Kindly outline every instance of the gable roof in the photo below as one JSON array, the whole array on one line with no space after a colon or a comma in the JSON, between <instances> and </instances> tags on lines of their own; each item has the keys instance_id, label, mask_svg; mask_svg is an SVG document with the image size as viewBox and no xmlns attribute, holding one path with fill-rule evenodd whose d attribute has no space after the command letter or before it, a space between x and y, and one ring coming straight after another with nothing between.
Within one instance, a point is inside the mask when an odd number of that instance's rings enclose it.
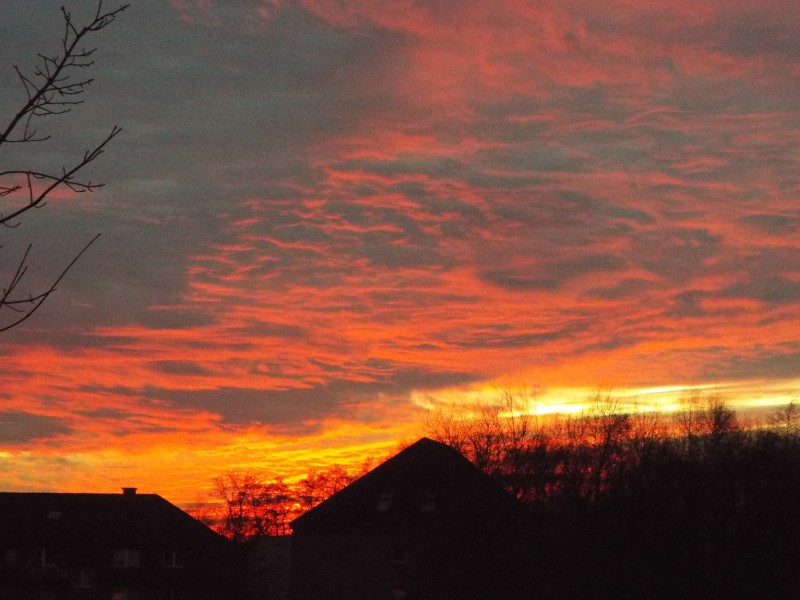
<instances>
[{"instance_id":1,"label":"gable roof","mask_svg":"<svg viewBox=\"0 0 800 600\"><path fill-rule=\"evenodd\" d=\"M68 545L89 545L95 547L133 548L157 545L225 543L223 538L183 511L156 494L26 493L6 493L0 493L0 547L41 543L56 544L61 541Z\"/></svg>"},{"instance_id":2,"label":"gable roof","mask_svg":"<svg viewBox=\"0 0 800 600\"><path fill-rule=\"evenodd\" d=\"M294 533L310 530L334 530L352 527L376 525L401 527L405 524L427 520L439 523L450 521L461 523L496 517L514 518L521 514L521 507L518 502L456 450L451 447L427 438L422 438L292 522Z\"/></svg>"}]
</instances>

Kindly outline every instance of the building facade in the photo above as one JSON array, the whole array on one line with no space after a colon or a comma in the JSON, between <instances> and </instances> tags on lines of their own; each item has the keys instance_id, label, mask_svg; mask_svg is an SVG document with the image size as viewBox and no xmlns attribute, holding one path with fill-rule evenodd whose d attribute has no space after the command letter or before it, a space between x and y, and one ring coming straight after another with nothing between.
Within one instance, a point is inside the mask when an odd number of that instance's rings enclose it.
<instances>
[{"instance_id":1,"label":"building facade","mask_svg":"<svg viewBox=\"0 0 800 600\"><path fill-rule=\"evenodd\" d=\"M178 508L156 494L137 494L135 488L126 488L120 494L0 493L0 598L8 600L206 600L237 597L238 580L229 542Z\"/></svg>"},{"instance_id":2,"label":"building facade","mask_svg":"<svg viewBox=\"0 0 800 600\"><path fill-rule=\"evenodd\" d=\"M423 438L293 522L292 557L292 597L296 600L356 600L405 599L409 600L492 599L518 598L523 581L530 573L521 567L526 561L525 543L527 538L525 513L520 504L455 450L443 444Z\"/></svg>"}]
</instances>

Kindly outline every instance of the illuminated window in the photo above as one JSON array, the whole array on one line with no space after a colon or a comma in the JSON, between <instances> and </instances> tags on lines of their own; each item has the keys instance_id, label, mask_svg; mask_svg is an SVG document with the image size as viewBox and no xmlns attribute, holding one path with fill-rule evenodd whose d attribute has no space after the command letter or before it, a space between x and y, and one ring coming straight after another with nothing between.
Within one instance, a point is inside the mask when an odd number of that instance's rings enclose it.
<instances>
[{"instance_id":1,"label":"illuminated window","mask_svg":"<svg viewBox=\"0 0 800 600\"><path fill-rule=\"evenodd\" d=\"M185 564L185 556L183 552L179 550L174 549L169 551L164 552L162 556L162 566L169 568L182 568Z\"/></svg>"},{"instance_id":2,"label":"illuminated window","mask_svg":"<svg viewBox=\"0 0 800 600\"><path fill-rule=\"evenodd\" d=\"M115 549L113 556L113 563L116 568L139 568L141 561L141 553L139 550L129 549Z\"/></svg>"},{"instance_id":3,"label":"illuminated window","mask_svg":"<svg viewBox=\"0 0 800 600\"><path fill-rule=\"evenodd\" d=\"M384 491L386 492L381 492L379 500L376 507L376 512L388 512L391 507L393 492L389 491Z\"/></svg>"},{"instance_id":4,"label":"illuminated window","mask_svg":"<svg viewBox=\"0 0 800 600\"><path fill-rule=\"evenodd\" d=\"M95 583L95 574L94 570L84 569L74 571L71 575L71 584L73 588L86 589L93 588Z\"/></svg>"}]
</instances>

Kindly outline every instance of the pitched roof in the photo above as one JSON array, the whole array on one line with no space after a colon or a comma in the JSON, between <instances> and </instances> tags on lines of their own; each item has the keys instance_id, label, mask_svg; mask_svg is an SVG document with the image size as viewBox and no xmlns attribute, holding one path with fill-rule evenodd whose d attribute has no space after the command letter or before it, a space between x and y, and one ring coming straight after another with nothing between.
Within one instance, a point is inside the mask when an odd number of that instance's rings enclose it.
<instances>
[{"instance_id":1,"label":"pitched roof","mask_svg":"<svg viewBox=\"0 0 800 600\"><path fill-rule=\"evenodd\" d=\"M440 523L447 520L462 522L469 520L484 519L491 515L516 516L522 511L519 503L457 451L449 446L426 438L422 438L295 520L292 525L295 532L316 529L332 530L358 526L383 525L396 526L427 519Z\"/></svg>"},{"instance_id":2,"label":"pitched roof","mask_svg":"<svg viewBox=\"0 0 800 600\"><path fill-rule=\"evenodd\" d=\"M0 493L0 546L12 546L20 543L55 542L83 543L94 546L139 547L153 544L182 542L207 543L223 542L223 538L183 511L156 494L31 493L6 493Z\"/></svg>"}]
</instances>

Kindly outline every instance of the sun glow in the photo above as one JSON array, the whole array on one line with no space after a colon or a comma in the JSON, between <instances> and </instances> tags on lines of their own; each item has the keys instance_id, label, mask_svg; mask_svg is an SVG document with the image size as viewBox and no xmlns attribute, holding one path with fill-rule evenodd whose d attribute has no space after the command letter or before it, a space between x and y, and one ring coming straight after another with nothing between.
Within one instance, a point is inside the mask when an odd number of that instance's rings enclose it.
<instances>
[{"instance_id":1,"label":"sun glow","mask_svg":"<svg viewBox=\"0 0 800 600\"><path fill-rule=\"evenodd\" d=\"M485 386L475 389L451 389L438 392L414 392L411 397L412 403L428 411L450 410L488 405L506 406L510 400L512 405L511 414L547 415L572 414L586 411L600 400L611 401L618 412L673 412L682 408L694 397L718 396L721 400L738 409L768 409L797 399L800 388L800 380L783 380L766 383L762 381L736 382L722 382L714 384L669 385L635 388L604 388L566 387L541 390L534 392L527 386Z\"/></svg>"}]
</instances>

